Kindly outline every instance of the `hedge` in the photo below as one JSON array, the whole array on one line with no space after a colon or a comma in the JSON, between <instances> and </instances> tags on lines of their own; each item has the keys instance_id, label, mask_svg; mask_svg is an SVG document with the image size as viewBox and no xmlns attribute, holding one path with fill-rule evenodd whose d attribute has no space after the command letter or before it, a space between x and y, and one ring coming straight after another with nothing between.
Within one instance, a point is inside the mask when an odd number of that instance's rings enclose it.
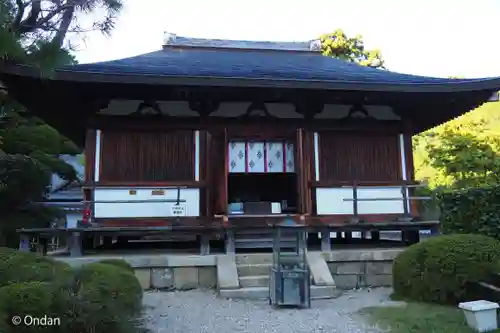
<instances>
[{"instance_id":1,"label":"hedge","mask_svg":"<svg viewBox=\"0 0 500 333\"><path fill-rule=\"evenodd\" d=\"M52 311L53 298L56 291L51 283L45 282L27 282L23 283L17 283L8 285L0 288L0 314L4 317L3 326L0 326L2 333L6 333L10 331L21 332L29 332L42 331L43 327L36 328L20 324L15 328L9 323L15 315L23 318L28 315L34 318L41 318L45 316L48 318L55 318L59 315ZM59 327L54 327L51 332L59 332Z\"/></svg>"},{"instance_id":2,"label":"hedge","mask_svg":"<svg viewBox=\"0 0 500 333\"><path fill-rule=\"evenodd\" d=\"M5 248L0 248L0 286L4 286L13 283L17 283L37 281L42 282L50 282L56 280L68 279L71 275L71 267L67 264L55 260L47 257L43 257L31 252L21 252Z\"/></svg>"},{"instance_id":3,"label":"hedge","mask_svg":"<svg viewBox=\"0 0 500 333\"><path fill-rule=\"evenodd\" d=\"M399 297L420 301L447 304L455 304L460 301L467 300L473 300L477 296L469 294L466 287L471 283L482 281L488 281L493 273L498 271L500 260L500 242L490 237L479 235L456 234L435 237L410 246L397 256L393 264L393 286L395 294Z\"/></svg>"},{"instance_id":4,"label":"hedge","mask_svg":"<svg viewBox=\"0 0 500 333\"><path fill-rule=\"evenodd\" d=\"M99 261L100 262L98 263L110 265L124 269L129 272L135 274L135 271L133 267L128 263L124 260L120 259L106 259Z\"/></svg>"},{"instance_id":5,"label":"hedge","mask_svg":"<svg viewBox=\"0 0 500 333\"><path fill-rule=\"evenodd\" d=\"M127 333L137 332L136 319L140 313L142 302L142 289L135 275L125 269L119 269L110 264L95 263L72 269L67 265L45 257L41 257L34 253L26 253L0 248L0 278L4 284L0 289L0 315L4 320L0 322L0 329L1 333L20 332L27 333L47 331L47 328L24 327L8 325L10 318L15 315L29 314L33 316L43 315L60 318L61 326L55 327L50 327L49 331L53 333L77 332L82 333Z\"/></svg>"},{"instance_id":6,"label":"hedge","mask_svg":"<svg viewBox=\"0 0 500 333\"><path fill-rule=\"evenodd\" d=\"M438 194L438 200L441 212L441 226L443 233L447 234L456 233L469 233L485 235L500 240L500 185L489 187L475 188L445 192Z\"/></svg>"},{"instance_id":7,"label":"hedge","mask_svg":"<svg viewBox=\"0 0 500 333\"><path fill-rule=\"evenodd\" d=\"M134 274L124 269L117 269L113 265L98 263L93 263L82 266L75 273L75 278L80 288L79 292L87 297L98 300L102 305L112 307L127 315L136 315L141 310L143 291L141 286Z\"/></svg>"}]
</instances>

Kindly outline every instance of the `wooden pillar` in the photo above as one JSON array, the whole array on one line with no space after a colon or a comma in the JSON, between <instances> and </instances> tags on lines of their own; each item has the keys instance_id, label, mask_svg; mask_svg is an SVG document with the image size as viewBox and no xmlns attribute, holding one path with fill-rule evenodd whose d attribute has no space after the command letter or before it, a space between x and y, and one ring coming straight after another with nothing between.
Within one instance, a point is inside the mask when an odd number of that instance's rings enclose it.
<instances>
[{"instance_id":1,"label":"wooden pillar","mask_svg":"<svg viewBox=\"0 0 500 333\"><path fill-rule=\"evenodd\" d=\"M330 231L328 228L324 228L321 233L321 251L324 252L330 252L331 250L331 246Z\"/></svg>"},{"instance_id":2,"label":"wooden pillar","mask_svg":"<svg viewBox=\"0 0 500 333\"><path fill-rule=\"evenodd\" d=\"M82 234L79 232L72 232L69 237L69 246L70 256L73 257L78 257L83 255L82 244Z\"/></svg>"},{"instance_id":3,"label":"wooden pillar","mask_svg":"<svg viewBox=\"0 0 500 333\"><path fill-rule=\"evenodd\" d=\"M230 229L227 229L226 232L226 239L225 244L226 254L234 254L235 252L235 238L234 240L235 235L234 230Z\"/></svg>"},{"instance_id":4,"label":"wooden pillar","mask_svg":"<svg viewBox=\"0 0 500 333\"><path fill-rule=\"evenodd\" d=\"M200 254L203 255L209 255L210 253L210 239L209 235L205 234L202 234L200 237Z\"/></svg>"},{"instance_id":5,"label":"wooden pillar","mask_svg":"<svg viewBox=\"0 0 500 333\"><path fill-rule=\"evenodd\" d=\"M39 236L37 237L36 248L36 252L41 255L43 256L47 254L47 250L48 240Z\"/></svg>"}]
</instances>

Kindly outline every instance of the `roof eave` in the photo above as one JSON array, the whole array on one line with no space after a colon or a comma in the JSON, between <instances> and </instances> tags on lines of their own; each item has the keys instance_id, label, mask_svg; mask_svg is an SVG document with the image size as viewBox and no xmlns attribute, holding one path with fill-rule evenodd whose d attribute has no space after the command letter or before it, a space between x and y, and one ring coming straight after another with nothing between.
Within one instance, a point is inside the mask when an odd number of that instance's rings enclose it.
<instances>
[{"instance_id":1,"label":"roof eave","mask_svg":"<svg viewBox=\"0 0 500 333\"><path fill-rule=\"evenodd\" d=\"M86 83L104 83L157 85L184 86L240 87L245 88L279 88L302 89L343 90L357 91L423 93L439 93L485 91L500 91L500 78L495 78L479 80L473 80L469 82L433 83L419 84L413 83L384 83L353 81L341 81L293 80L285 79L281 80L271 79L260 79L236 77L183 76L173 75L140 75L117 73L106 73L63 70L58 70L51 76L46 79L57 81L70 81ZM17 65L5 65L0 71L7 74L42 79L40 70L32 67Z\"/></svg>"}]
</instances>

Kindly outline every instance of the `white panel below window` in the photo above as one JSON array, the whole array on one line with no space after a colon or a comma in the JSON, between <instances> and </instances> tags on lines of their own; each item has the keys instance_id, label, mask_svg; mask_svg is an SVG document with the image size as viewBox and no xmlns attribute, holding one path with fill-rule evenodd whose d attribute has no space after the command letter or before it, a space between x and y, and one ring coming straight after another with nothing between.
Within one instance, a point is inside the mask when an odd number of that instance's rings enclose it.
<instances>
[{"instance_id":1,"label":"white panel below window","mask_svg":"<svg viewBox=\"0 0 500 333\"><path fill-rule=\"evenodd\" d=\"M358 199L366 199L397 198L398 200L358 201L358 214L404 214L403 200L399 200L403 198L401 190L401 187L359 187L357 193ZM353 199L353 189L349 187L341 188L316 188L317 214L322 215L352 215L354 212L353 201L344 201L344 199Z\"/></svg>"},{"instance_id":2,"label":"white panel below window","mask_svg":"<svg viewBox=\"0 0 500 333\"><path fill-rule=\"evenodd\" d=\"M200 198L199 189L194 188L184 189L180 189L180 200L185 200L185 202L180 202L181 207L174 207L176 202L141 202L151 200L177 200L178 190L174 188L154 188L126 189L122 188L118 189L114 188L100 188L95 190L94 195L95 201L111 201L108 203L94 203L94 210L95 218L134 218L138 217L151 218L156 218L180 216L200 216ZM152 191L164 191L163 195L154 195ZM135 201L142 201L140 202L116 203L112 201ZM135 191L135 194L130 194L130 190Z\"/></svg>"}]
</instances>

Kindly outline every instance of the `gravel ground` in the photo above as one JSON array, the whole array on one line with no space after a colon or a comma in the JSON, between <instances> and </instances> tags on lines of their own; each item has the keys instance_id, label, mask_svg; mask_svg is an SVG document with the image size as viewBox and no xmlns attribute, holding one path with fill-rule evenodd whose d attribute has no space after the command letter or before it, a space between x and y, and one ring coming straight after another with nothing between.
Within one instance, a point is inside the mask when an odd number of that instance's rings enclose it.
<instances>
[{"instance_id":1,"label":"gravel ground","mask_svg":"<svg viewBox=\"0 0 500 333\"><path fill-rule=\"evenodd\" d=\"M390 288L377 288L369 290L359 290L347 292L337 299L312 301L312 308L300 310L292 309L272 309L266 301L228 300L217 298L213 293L206 291L170 292L149 292L144 295L145 313L144 319L146 327L153 333L225 333L241 332L250 333L313 333L317 332L328 333L377 333L382 332L366 322L357 312L364 307L398 304L389 300Z\"/></svg>"}]
</instances>

